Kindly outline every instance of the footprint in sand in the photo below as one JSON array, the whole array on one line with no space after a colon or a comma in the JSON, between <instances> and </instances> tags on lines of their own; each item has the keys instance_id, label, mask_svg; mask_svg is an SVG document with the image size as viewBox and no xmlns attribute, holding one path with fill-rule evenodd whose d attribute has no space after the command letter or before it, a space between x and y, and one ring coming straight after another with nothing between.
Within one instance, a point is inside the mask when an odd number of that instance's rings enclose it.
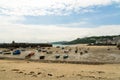
<instances>
[{"instance_id":1,"label":"footprint in sand","mask_svg":"<svg viewBox=\"0 0 120 80\"><path fill-rule=\"evenodd\" d=\"M83 76L81 74L77 74L77 76Z\"/></svg>"},{"instance_id":2,"label":"footprint in sand","mask_svg":"<svg viewBox=\"0 0 120 80\"><path fill-rule=\"evenodd\" d=\"M54 76L52 74L48 73L48 76Z\"/></svg>"},{"instance_id":3,"label":"footprint in sand","mask_svg":"<svg viewBox=\"0 0 120 80\"><path fill-rule=\"evenodd\" d=\"M7 71L5 70L0 70L1 71Z\"/></svg>"},{"instance_id":4,"label":"footprint in sand","mask_svg":"<svg viewBox=\"0 0 120 80\"><path fill-rule=\"evenodd\" d=\"M98 71L96 72L100 74L105 73L104 71Z\"/></svg>"},{"instance_id":5,"label":"footprint in sand","mask_svg":"<svg viewBox=\"0 0 120 80\"><path fill-rule=\"evenodd\" d=\"M38 77L36 76L42 73L40 72L39 71L36 75L34 71L30 71L29 73L24 73L24 75L31 75L31 77ZM23 73L21 70L19 73Z\"/></svg>"},{"instance_id":6,"label":"footprint in sand","mask_svg":"<svg viewBox=\"0 0 120 80\"><path fill-rule=\"evenodd\" d=\"M24 72L22 71L21 71L18 69L12 69L12 71L13 71L20 74Z\"/></svg>"},{"instance_id":7,"label":"footprint in sand","mask_svg":"<svg viewBox=\"0 0 120 80\"><path fill-rule=\"evenodd\" d=\"M62 75L61 76L57 76L57 78L62 78L66 76Z\"/></svg>"},{"instance_id":8,"label":"footprint in sand","mask_svg":"<svg viewBox=\"0 0 120 80\"><path fill-rule=\"evenodd\" d=\"M24 72L20 71L18 73L20 74Z\"/></svg>"},{"instance_id":9,"label":"footprint in sand","mask_svg":"<svg viewBox=\"0 0 120 80\"><path fill-rule=\"evenodd\" d=\"M19 71L19 69L12 69L12 71Z\"/></svg>"},{"instance_id":10,"label":"footprint in sand","mask_svg":"<svg viewBox=\"0 0 120 80\"><path fill-rule=\"evenodd\" d=\"M24 73L24 75L27 75L27 73Z\"/></svg>"},{"instance_id":11,"label":"footprint in sand","mask_svg":"<svg viewBox=\"0 0 120 80\"><path fill-rule=\"evenodd\" d=\"M35 74L35 73L36 72L32 71L29 73L30 75Z\"/></svg>"},{"instance_id":12,"label":"footprint in sand","mask_svg":"<svg viewBox=\"0 0 120 80\"><path fill-rule=\"evenodd\" d=\"M32 75L32 77L37 77L37 75Z\"/></svg>"},{"instance_id":13,"label":"footprint in sand","mask_svg":"<svg viewBox=\"0 0 120 80\"><path fill-rule=\"evenodd\" d=\"M39 75L43 73L39 72L36 74Z\"/></svg>"}]
</instances>

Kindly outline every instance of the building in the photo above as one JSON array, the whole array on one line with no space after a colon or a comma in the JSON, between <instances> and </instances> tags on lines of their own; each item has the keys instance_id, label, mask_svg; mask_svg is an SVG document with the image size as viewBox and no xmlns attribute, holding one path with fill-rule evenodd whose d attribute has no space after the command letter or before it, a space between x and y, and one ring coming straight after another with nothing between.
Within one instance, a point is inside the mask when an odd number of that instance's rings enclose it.
<instances>
[{"instance_id":1,"label":"building","mask_svg":"<svg viewBox=\"0 0 120 80\"><path fill-rule=\"evenodd\" d=\"M96 43L94 44L99 45L116 45L119 40L120 42L120 36L116 36L118 37L114 37L110 39L108 38L103 38L96 40Z\"/></svg>"}]
</instances>

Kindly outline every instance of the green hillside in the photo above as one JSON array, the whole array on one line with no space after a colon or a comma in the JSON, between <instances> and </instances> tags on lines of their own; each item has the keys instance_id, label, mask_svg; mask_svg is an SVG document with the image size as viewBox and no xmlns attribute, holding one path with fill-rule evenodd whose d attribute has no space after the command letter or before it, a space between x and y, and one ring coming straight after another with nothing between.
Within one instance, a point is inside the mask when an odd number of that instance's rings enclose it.
<instances>
[{"instance_id":1,"label":"green hillside","mask_svg":"<svg viewBox=\"0 0 120 80\"><path fill-rule=\"evenodd\" d=\"M120 35L115 35L113 36L95 36L82 38L78 38L74 40L68 42L66 41L60 42L56 42L54 43L63 44L68 44L66 45L73 44L87 44L94 43L98 40L105 40L103 39L109 40L113 40L113 38L118 37L120 37Z\"/></svg>"}]
</instances>

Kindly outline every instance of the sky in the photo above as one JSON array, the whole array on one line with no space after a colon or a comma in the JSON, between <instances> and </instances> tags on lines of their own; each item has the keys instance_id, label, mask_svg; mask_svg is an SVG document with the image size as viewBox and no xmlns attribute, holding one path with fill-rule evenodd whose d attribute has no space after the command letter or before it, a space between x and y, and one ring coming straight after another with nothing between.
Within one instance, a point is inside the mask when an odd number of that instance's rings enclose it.
<instances>
[{"instance_id":1,"label":"sky","mask_svg":"<svg viewBox=\"0 0 120 80\"><path fill-rule=\"evenodd\" d=\"M12 42L13 40L17 42L31 42L36 43L60 41L70 41L75 39L78 38L93 36L114 35L120 35L120 0L0 0L0 43L5 43Z\"/></svg>"}]
</instances>

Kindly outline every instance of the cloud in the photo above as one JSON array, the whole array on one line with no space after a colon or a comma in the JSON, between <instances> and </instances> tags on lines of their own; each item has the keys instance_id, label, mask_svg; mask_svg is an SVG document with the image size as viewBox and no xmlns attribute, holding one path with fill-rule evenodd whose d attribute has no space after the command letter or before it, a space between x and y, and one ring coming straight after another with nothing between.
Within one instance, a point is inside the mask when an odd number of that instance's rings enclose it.
<instances>
[{"instance_id":1,"label":"cloud","mask_svg":"<svg viewBox=\"0 0 120 80\"><path fill-rule=\"evenodd\" d=\"M120 0L83 0L85 1L81 0L9 0L11 1L7 0L0 0L0 14L13 15L23 15L21 16L26 15L34 16L45 15L68 15L72 13L73 12L78 12L76 13L85 12L93 12L93 10L91 9L89 9L89 7L96 6L104 6L109 5L113 3L120 3Z\"/></svg>"},{"instance_id":2,"label":"cloud","mask_svg":"<svg viewBox=\"0 0 120 80\"><path fill-rule=\"evenodd\" d=\"M16 21L24 20L24 17L17 17L7 16L3 16L1 17L0 15L0 22L5 24L0 24L0 42L12 42L10 41L14 40L18 42L47 42L58 41L62 41L67 40L67 41L75 39L79 37L95 36L100 35L116 35L120 34L120 25L105 25L99 26L92 28L85 27L87 28L81 27L82 28L76 27L68 27L66 26L70 25L72 26L71 24L57 25L28 25L16 23L12 23L15 21ZM83 26L81 25L86 24L88 24L84 22L80 22L82 23L73 23L73 26L75 25Z\"/></svg>"},{"instance_id":3,"label":"cloud","mask_svg":"<svg viewBox=\"0 0 120 80\"><path fill-rule=\"evenodd\" d=\"M56 25L62 27L77 28L82 27L80 28L84 27L85 28L90 27L94 27L96 26L92 24L87 21L87 19L84 19L79 22L72 23L62 24Z\"/></svg>"},{"instance_id":4,"label":"cloud","mask_svg":"<svg viewBox=\"0 0 120 80\"><path fill-rule=\"evenodd\" d=\"M10 16L0 15L0 25L7 25L11 24L9 25L16 23L20 21L24 21L26 19L24 17L20 16Z\"/></svg>"},{"instance_id":5,"label":"cloud","mask_svg":"<svg viewBox=\"0 0 120 80\"><path fill-rule=\"evenodd\" d=\"M119 35L120 33L119 28L120 30L120 25L104 25L91 29L91 34L89 34L90 36L94 35L95 36L100 36L103 35L101 36L108 35Z\"/></svg>"}]
</instances>

